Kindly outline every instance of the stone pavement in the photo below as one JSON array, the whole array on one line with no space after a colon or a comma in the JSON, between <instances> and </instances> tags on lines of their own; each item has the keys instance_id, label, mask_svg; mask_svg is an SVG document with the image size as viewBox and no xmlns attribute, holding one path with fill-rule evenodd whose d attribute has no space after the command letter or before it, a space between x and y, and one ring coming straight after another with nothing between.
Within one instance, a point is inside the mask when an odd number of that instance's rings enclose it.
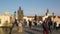
<instances>
[{"instance_id":1,"label":"stone pavement","mask_svg":"<svg viewBox=\"0 0 60 34\"><path fill-rule=\"evenodd\" d=\"M17 28L15 26L12 31L12 34L43 34L42 30L44 30L42 28L38 27L32 27L31 29L28 27L23 27L23 32L21 33L19 33ZM60 34L60 30L55 31L57 30L52 30L52 34ZM49 32L49 34L50 34L50 33Z\"/></svg>"}]
</instances>

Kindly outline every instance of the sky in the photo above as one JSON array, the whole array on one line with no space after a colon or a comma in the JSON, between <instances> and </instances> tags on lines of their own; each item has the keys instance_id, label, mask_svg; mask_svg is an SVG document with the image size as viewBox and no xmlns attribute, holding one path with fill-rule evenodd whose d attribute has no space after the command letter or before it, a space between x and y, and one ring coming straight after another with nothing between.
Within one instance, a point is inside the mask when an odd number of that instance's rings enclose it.
<instances>
[{"instance_id":1,"label":"sky","mask_svg":"<svg viewBox=\"0 0 60 34\"><path fill-rule=\"evenodd\" d=\"M15 10L17 12L19 8L20 7L21 7L23 11L25 16L34 16L36 14L40 16L41 16L45 15L47 8L49 9L50 13L53 13L54 11L54 14L60 16L60 0L0 0L0 14L2 14L6 11L8 10L12 16Z\"/></svg>"}]
</instances>

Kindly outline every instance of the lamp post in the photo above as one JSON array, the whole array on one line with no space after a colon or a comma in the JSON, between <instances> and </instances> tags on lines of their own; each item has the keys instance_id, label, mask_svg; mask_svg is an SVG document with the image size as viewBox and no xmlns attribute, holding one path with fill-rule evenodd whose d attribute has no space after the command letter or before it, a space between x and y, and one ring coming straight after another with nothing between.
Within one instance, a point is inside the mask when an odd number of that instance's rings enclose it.
<instances>
[{"instance_id":1,"label":"lamp post","mask_svg":"<svg viewBox=\"0 0 60 34\"><path fill-rule=\"evenodd\" d=\"M14 13L14 19L16 19L16 10Z\"/></svg>"},{"instance_id":2,"label":"lamp post","mask_svg":"<svg viewBox=\"0 0 60 34\"><path fill-rule=\"evenodd\" d=\"M54 30L54 12L52 13L53 19L53 27L52 27Z\"/></svg>"},{"instance_id":3,"label":"lamp post","mask_svg":"<svg viewBox=\"0 0 60 34\"><path fill-rule=\"evenodd\" d=\"M54 20L54 12L52 13L53 17L53 22Z\"/></svg>"}]
</instances>

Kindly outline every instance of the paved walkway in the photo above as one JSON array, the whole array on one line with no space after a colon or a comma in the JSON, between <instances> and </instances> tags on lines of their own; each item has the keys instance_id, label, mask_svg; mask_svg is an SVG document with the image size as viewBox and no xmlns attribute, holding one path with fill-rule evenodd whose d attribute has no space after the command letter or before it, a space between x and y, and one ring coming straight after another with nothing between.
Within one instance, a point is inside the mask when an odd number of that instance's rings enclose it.
<instances>
[{"instance_id":1,"label":"paved walkway","mask_svg":"<svg viewBox=\"0 0 60 34\"><path fill-rule=\"evenodd\" d=\"M28 27L23 27L23 32L21 33L19 33L17 28L15 26L12 31L12 34L43 34L42 29L43 28L37 27L32 27L31 29ZM52 33L53 34L60 34L60 30L56 31L57 30L53 30ZM49 32L49 34L50 34L50 33Z\"/></svg>"}]
</instances>

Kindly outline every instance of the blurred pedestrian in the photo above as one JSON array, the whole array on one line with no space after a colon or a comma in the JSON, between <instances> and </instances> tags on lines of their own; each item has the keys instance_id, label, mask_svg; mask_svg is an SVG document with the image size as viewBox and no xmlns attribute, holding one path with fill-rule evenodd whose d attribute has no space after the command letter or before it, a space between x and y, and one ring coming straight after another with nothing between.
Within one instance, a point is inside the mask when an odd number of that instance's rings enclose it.
<instances>
[{"instance_id":1,"label":"blurred pedestrian","mask_svg":"<svg viewBox=\"0 0 60 34\"><path fill-rule=\"evenodd\" d=\"M43 34L48 34L48 24L46 18L45 21L41 24L43 24Z\"/></svg>"},{"instance_id":2,"label":"blurred pedestrian","mask_svg":"<svg viewBox=\"0 0 60 34\"><path fill-rule=\"evenodd\" d=\"M32 23L30 20L28 20L30 29L31 29Z\"/></svg>"},{"instance_id":3,"label":"blurred pedestrian","mask_svg":"<svg viewBox=\"0 0 60 34\"><path fill-rule=\"evenodd\" d=\"M18 32L22 33L23 30L22 21L19 21L18 26Z\"/></svg>"},{"instance_id":4,"label":"blurred pedestrian","mask_svg":"<svg viewBox=\"0 0 60 34\"><path fill-rule=\"evenodd\" d=\"M52 33L51 31L52 27L52 22L51 17L50 15L47 19L48 24L49 32Z\"/></svg>"},{"instance_id":5,"label":"blurred pedestrian","mask_svg":"<svg viewBox=\"0 0 60 34\"><path fill-rule=\"evenodd\" d=\"M18 25L17 20L16 18L13 24L12 22L12 28L11 26L9 34L11 34L12 30L15 24L18 28Z\"/></svg>"},{"instance_id":6,"label":"blurred pedestrian","mask_svg":"<svg viewBox=\"0 0 60 34\"><path fill-rule=\"evenodd\" d=\"M54 28L56 31L56 27L57 23L55 21L54 23Z\"/></svg>"}]
</instances>

